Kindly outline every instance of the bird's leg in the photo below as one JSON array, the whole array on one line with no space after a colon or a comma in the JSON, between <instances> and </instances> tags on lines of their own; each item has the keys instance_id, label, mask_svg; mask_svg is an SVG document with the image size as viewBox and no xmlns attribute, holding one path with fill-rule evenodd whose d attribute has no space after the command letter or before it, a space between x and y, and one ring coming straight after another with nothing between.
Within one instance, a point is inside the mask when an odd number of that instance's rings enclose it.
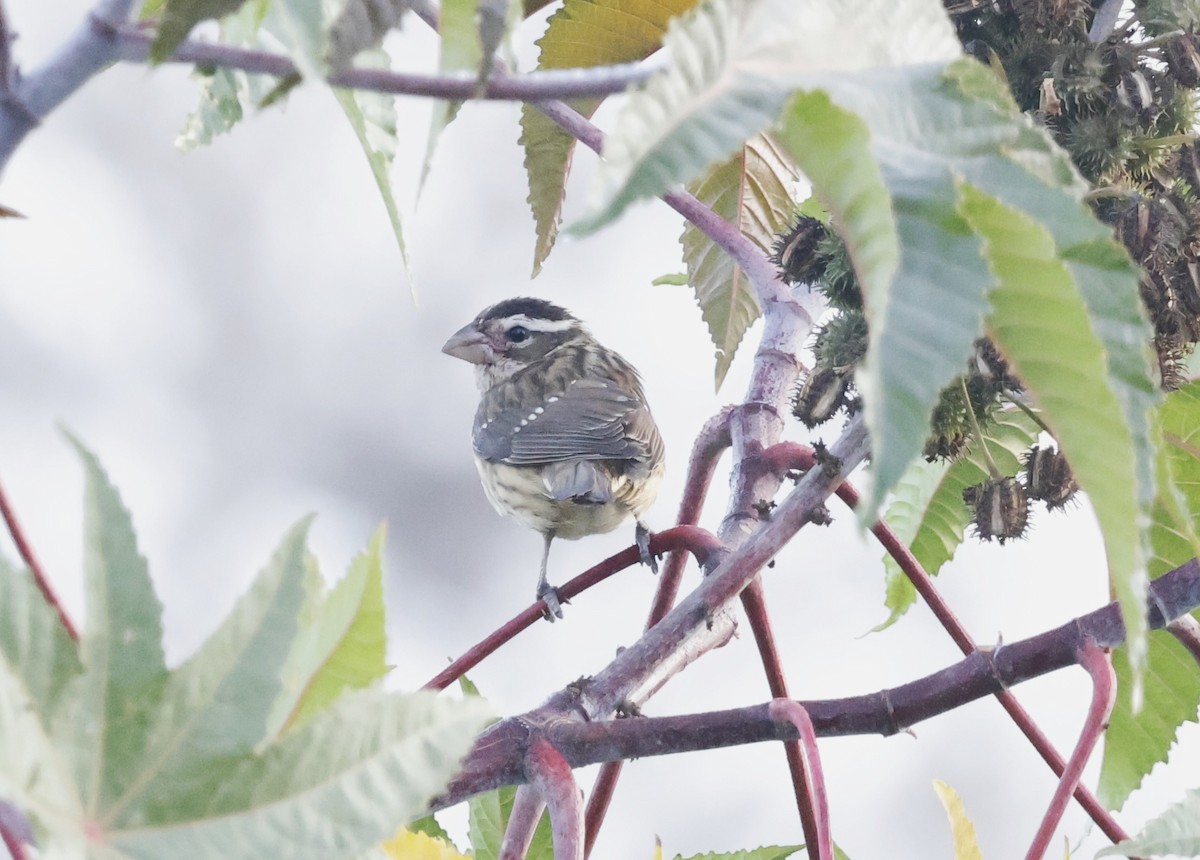
<instances>
[{"instance_id":1,"label":"bird's leg","mask_svg":"<svg viewBox=\"0 0 1200 860\"><path fill-rule=\"evenodd\" d=\"M654 574L658 574L658 564L657 559L650 553L650 541L651 533L647 526L640 520L636 520L635 541L639 550L640 562L649 567Z\"/></svg>"},{"instance_id":2,"label":"bird's leg","mask_svg":"<svg viewBox=\"0 0 1200 860\"><path fill-rule=\"evenodd\" d=\"M544 550L541 563L540 575L537 587L537 599L542 600L545 605L543 616L552 623L556 618L563 618L563 613L556 589L548 583L547 578L548 556L555 534L552 529L544 534Z\"/></svg>"}]
</instances>

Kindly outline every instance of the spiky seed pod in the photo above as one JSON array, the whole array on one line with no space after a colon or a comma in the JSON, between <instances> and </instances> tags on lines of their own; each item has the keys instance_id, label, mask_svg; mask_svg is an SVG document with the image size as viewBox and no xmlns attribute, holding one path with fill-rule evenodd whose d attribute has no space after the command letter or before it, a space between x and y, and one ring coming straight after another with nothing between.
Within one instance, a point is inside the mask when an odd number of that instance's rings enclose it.
<instances>
[{"instance_id":1,"label":"spiky seed pod","mask_svg":"<svg viewBox=\"0 0 1200 860\"><path fill-rule=\"evenodd\" d=\"M1024 484L1028 498L1043 501L1048 510L1063 509L1075 495L1079 488L1066 457L1058 450L1046 447L1032 446L1022 460L1025 472Z\"/></svg>"},{"instance_id":2,"label":"spiky seed pod","mask_svg":"<svg viewBox=\"0 0 1200 860\"><path fill-rule=\"evenodd\" d=\"M1021 380L1012 373L1009 363L1001 354L993 342L987 338L981 338L975 341L975 350L968 362L968 368L971 375L978 377L986 383L986 390L990 392L988 400L1003 391L1018 392L1024 389ZM977 414L981 411L978 407Z\"/></svg>"},{"instance_id":3,"label":"spiky seed pod","mask_svg":"<svg viewBox=\"0 0 1200 860\"><path fill-rule=\"evenodd\" d=\"M817 333L813 348L818 364L836 369L840 372L848 371L857 365L866 354L868 332L866 319L862 311L848 310L834 315Z\"/></svg>"},{"instance_id":4,"label":"spiky seed pod","mask_svg":"<svg viewBox=\"0 0 1200 860\"><path fill-rule=\"evenodd\" d=\"M980 484L966 488L963 492L963 500L972 510L972 517L977 537L984 541L996 540L1003 545L1008 540L1022 537L1027 529L1028 519L1028 501L1024 487L1013 477L1005 477L997 479L990 479Z\"/></svg>"},{"instance_id":5,"label":"spiky seed pod","mask_svg":"<svg viewBox=\"0 0 1200 860\"><path fill-rule=\"evenodd\" d=\"M771 259L788 282L812 284L822 279L824 272L824 262L816 253L818 245L828 232L828 228L818 219L801 215L791 229L785 234L779 237L772 251Z\"/></svg>"},{"instance_id":6,"label":"spiky seed pod","mask_svg":"<svg viewBox=\"0 0 1200 860\"><path fill-rule=\"evenodd\" d=\"M847 388L851 378L849 374L840 372L833 368L818 365L811 371L800 385L793 398L793 414L807 427L811 429L829 420L845 404Z\"/></svg>"},{"instance_id":7,"label":"spiky seed pod","mask_svg":"<svg viewBox=\"0 0 1200 860\"><path fill-rule=\"evenodd\" d=\"M1097 114L1069 117L1064 117L1062 142L1071 154L1078 167L1093 182L1101 184L1118 173L1133 154L1130 136L1121 119L1114 114Z\"/></svg>"},{"instance_id":8,"label":"spiky seed pod","mask_svg":"<svg viewBox=\"0 0 1200 860\"><path fill-rule=\"evenodd\" d=\"M1176 81L1188 88L1200 87L1200 37L1193 33L1183 33L1167 40L1163 46L1168 66Z\"/></svg>"},{"instance_id":9,"label":"spiky seed pod","mask_svg":"<svg viewBox=\"0 0 1200 860\"><path fill-rule=\"evenodd\" d=\"M818 244L817 255L824 262L821 290L834 308L846 310L861 310L863 306L862 292L849 255L842 238L832 231L828 231Z\"/></svg>"},{"instance_id":10,"label":"spiky seed pod","mask_svg":"<svg viewBox=\"0 0 1200 860\"><path fill-rule=\"evenodd\" d=\"M1179 337L1159 334L1155 336L1154 344L1157 355L1160 374L1160 384L1163 390L1168 391L1176 390L1183 386L1188 380L1187 360L1194 346Z\"/></svg>"},{"instance_id":11,"label":"spiky seed pod","mask_svg":"<svg viewBox=\"0 0 1200 860\"><path fill-rule=\"evenodd\" d=\"M931 463L939 460L946 461L955 461L965 453L969 436L963 433L935 435L927 440L922 452L926 461Z\"/></svg>"}]
</instances>

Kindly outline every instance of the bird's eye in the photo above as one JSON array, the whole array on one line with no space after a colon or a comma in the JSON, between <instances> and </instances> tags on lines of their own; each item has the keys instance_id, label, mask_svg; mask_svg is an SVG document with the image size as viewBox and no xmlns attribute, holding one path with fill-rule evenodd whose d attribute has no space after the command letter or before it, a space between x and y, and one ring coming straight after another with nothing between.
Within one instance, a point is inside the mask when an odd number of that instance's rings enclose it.
<instances>
[{"instance_id":1,"label":"bird's eye","mask_svg":"<svg viewBox=\"0 0 1200 860\"><path fill-rule=\"evenodd\" d=\"M523 326L518 325L511 328L507 331L507 339L512 343L521 343L527 340L530 336L530 332Z\"/></svg>"}]
</instances>

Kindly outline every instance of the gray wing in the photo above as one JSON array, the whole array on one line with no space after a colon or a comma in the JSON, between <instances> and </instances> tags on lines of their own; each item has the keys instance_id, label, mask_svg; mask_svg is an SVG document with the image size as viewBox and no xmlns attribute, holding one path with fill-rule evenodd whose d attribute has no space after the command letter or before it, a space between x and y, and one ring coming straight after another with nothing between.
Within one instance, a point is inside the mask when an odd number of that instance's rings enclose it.
<instances>
[{"instance_id":1,"label":"gray wing","mask_svg":"<svg viewBox=\"0 0 1200 860\"><path fill-rule=\"evenodd\" d=\"M497 411L491 419L478 421L473 438L475 451L481 458L515 465L535 465L577 460L642 460L655 445L661 446L657 430L641 399L607 380L580 380L570 385L563 393L532 406L516 405Z\"/></svg>"}]
</instances>

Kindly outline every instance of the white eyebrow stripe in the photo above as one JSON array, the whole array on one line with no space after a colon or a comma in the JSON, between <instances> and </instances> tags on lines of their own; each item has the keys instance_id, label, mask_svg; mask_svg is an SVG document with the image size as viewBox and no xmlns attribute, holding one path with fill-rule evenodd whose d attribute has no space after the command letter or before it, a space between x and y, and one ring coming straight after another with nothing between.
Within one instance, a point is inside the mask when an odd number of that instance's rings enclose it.
<instances>
[{"instance_id":1,"label":"white eyebrow stripe","mask_svg":"<svg viewBox=\"0 0 1200 860\"><path fill-rule=\"evenodd\" d=\"M523 314L516 314L501 319L500 324L507 330L513 326L520 325L532 331L545 332L552 332L563 331L582 326L579 321L572 319L557 321L531 318Z\"/></svg>"}]
</instances>

